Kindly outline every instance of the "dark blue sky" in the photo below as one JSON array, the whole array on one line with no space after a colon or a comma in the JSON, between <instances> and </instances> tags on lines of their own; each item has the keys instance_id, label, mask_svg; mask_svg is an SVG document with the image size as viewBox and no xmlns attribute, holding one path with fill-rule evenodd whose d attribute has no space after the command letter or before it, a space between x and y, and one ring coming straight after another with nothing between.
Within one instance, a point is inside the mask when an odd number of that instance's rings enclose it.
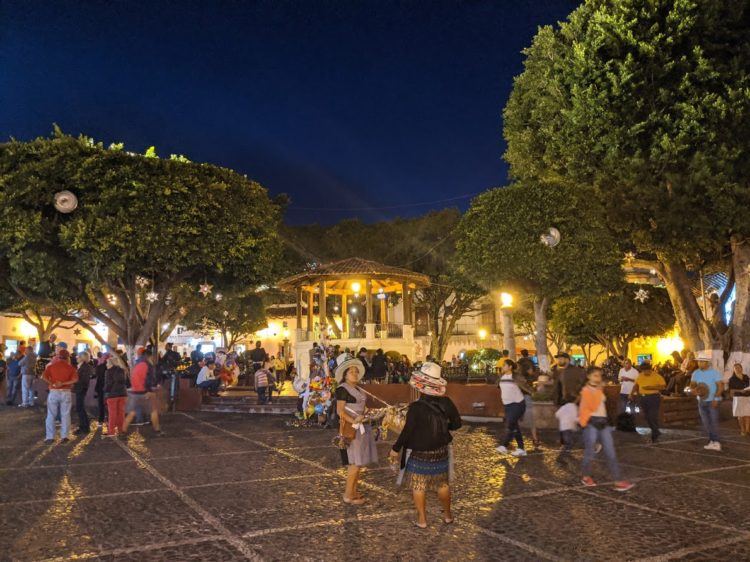
<instances>
[{"instance_id":1,"label":"dark blue sky","mask_svg":"<svg viewBox=\"0 0 750 562\"><path fill-rule=\"evenodd\" d=\"M429 209L455 205L465 208L469 199L396 209L371 208L441 200L472 194L506 182L507 169L502 159L501 113L515 76L521 69L521 49L528 45L538 26L562 20L579 2L573 0L419 1L362 0L174 1L97 1L1 0L0 5L0 138L26 139L49 133L54 121L67 132L87 134L105 142L121 141L134 152L155 144L158 154L181 153L196 161L208 161L236 169L259 181L273 193L287 192L292 198L288 222L331 222L350 215L369 221L421 213ZM305 209L326 206L326 212Z\"/></svg>"}]
</instances>

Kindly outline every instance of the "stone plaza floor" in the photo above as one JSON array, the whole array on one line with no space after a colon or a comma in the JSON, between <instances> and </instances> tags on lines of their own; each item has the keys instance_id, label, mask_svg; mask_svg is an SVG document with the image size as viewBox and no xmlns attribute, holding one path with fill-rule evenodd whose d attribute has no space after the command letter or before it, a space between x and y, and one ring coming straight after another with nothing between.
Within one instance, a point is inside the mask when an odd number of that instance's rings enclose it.
<instances>
[{"instance_id":1,"label":"stone plaza floor","mask_svg":"<svg viewBox=\"0 0 750 562\"><path fill-rule=\"evenodd\" d=\"M99 431L65 444L43 444L43 412L1 408L0 413L0 560L171 560L178 561L273 560L390 561L431 560L750 560L750 441L728 426L723 454L703 451L704 439L694 430L668 430L658 446L647 445L642 435L616 433L624 473L638 485L625 495L612 491L603 458L594 469L601 486L589 490L579 484L580 449L568 467L556 464L555 432L545 433L545 443L520 461L496 454L498 426L468 425L454 435L457 479L453 486L456 524L448 526L440 521L436 498L430 498L429 529L415 529L410 495L394 487L394 473L385 460L390 442L379 443L382 463L364 474L362 491L370 501L363 507L345 506L341 500L344 481L338 451L331 446L332 430L286 427L284 418L212 413L168 414L163 421L166 436L155 437L147 425L123 441L101 437Z\"/></svg>"}]
</instances>

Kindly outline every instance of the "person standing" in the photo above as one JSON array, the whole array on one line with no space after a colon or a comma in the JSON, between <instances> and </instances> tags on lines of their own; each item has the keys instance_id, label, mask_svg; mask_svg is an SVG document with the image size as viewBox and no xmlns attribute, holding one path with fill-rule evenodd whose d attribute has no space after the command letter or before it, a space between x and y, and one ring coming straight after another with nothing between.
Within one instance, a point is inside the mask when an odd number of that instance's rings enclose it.
<instances>
[{"instance_id":1,"label":"person standing","mask_svg":"<svg viewBox=\"0 0 750 562\"><path fill-rule=\"evenodd\" d=\"M41 359L48 360L53 357L55 353L55 349L57 337L54 333L49 336L48 341L41 341L39 345L38 356Z\"/></svg>"},{"instance_id":2,"label":"person standing","mask_svg":"<svg viewBox=\"0 0 750 562\"><path fill-rule=\"evenodd\" d=\"M562 447L556 459L557 463L564 463L569 457L572 450L575 438L575 434L578 428L578 408L577 404L573 402L569 402L561 407L555 412L555 416L558 420L559 427L562 444Z\"/></svg>"},{"instance_id":3,"label":"person standing","mask_svg":"<svg viewBox=\"0 0 750 562\"><path fill-rule=\"evenodd\" d=\"M271 374L268 368L268 362L263 362L260 367L255 371L254 378L254 384L257 395L259 404L265 404L269 399L268 393L271 380Z\"/></svg>"},{"instance_id":4,"label":"person standing","mask_svg":"<svg viewBox=\"0 0 750 562\"><path fill-rule=\"evenodd\" d=\"M52 443L55 435L55 421L59 416L61 424L60 436L63 443L68 442L68 438L71 420L70 412L72 403L71 389L78 379L78 374L76 370L70 363L70 356L67 349L60 349L56 356L56 361L50 362L45 369L42 378L49 384L49 393L47 399L46 436L45 443Z\"/></svg>"},{"instance_id":5,"label":"person standing","mask_svg":"<svg viewBox=\"0 0 750 562\"><path fill-rule=\"evenodd\" d=\"M639 375L639 371L633 366L632 361L628 358L626 358L618 374L618 379L620 383L620 391L619 395L620 401L620 411L625 413L628 403L632 398L630 397L636 380Z\"/></svg>"},{"instance_id":6,"label":"person standing","mask_svg":"<svg viewBox=\"0 0 750 562\"><path fill-rule=\"evenodd\" d=\"M508 446L515 437L517 448L510 454L517 457L526 456L523 438L519 423L526 410L526 402L522 391L514 374L516 366L512 360L506 358L501 367L501 376L499 380L499 386L504 407L504 414L507 428L505 437L502 444L495 449L502 454L508 453Z\"/></svg>"},{"instance_id":7,"label":"person standing","mask_svg":"<svg viewBox=\"0 0 750 562\"><path fill-rule=\"evenodd\" d=\"M124 414L127 391L126 385L127 381L126 366L119 354L115 353L110 356L107 360L107 369L105 373L104 394L106 399L108 414L108 437L116 437L118 433L122 433L124 422Z\"/></svg>"},{"instance_id":8,"label":"person standing","mask_svg":"<svg viewBox=\"0 0 750 562\"><path fill-rule=\"evenodd\" d=\"M19 362L21 378L22 398L21 407L32 407L34 404L34 397L33 384L36 374L37 356L32 346L28 346L26 350L25 355Z\"/></svg>"},{"instance_id":9,"label":"person standing","mask_svg":"<svg viewBox=\"0 0 750 562\"><path fill-rule=\"evenodd\" d=\"M279 389L280 391L285 381L286 364L284 360L281 356L271 357L272 361L272 366L275 374L276 380L280 387Z\"/></svg>"},{"instance_id":10,"label":"person standing","mask_svg":"<svg viewBox=\"0 0 750 562\"><path fill-rule=\"evenodd\" d=\"M565 352L561 352L555 356L556 364L552 369L553 385L553 391L556 405L561 406L569 402L577 402L580 391L586 383L586 372L579 366L571 364L571 359L569 354Z\"/></svg>"},{"instance_id":11,"label":"person standing","mask_svg":"<svg viewBox=\"0 0 750 562\"><path fill-rule=\"evenodd\" d=\"M651 443L656 443L661 433L659 429L659 422L661 399L661 391L666 388L666 383L663 377L658 373L653 370L650 362L645 362L640 365L640 372L636 379L629 395L629 400L632 400L636 395L640 396L640 404L643 409L647 422L651 430Z\"/></svg>"},{"instance_id":12,"label":"person standing","mask_svg":"<svg viewBox=\"0 0 750 562\"><path fill-rule=\"evenodd\" d=\"M268 360L268 355L262 345L261 341L255 341L255 348L251 351L250 356L253 366L253 372L254 372L263 367L264 363Z\"/></svg>"},{"instance_id":13,"label":"person standing","mask_svg":"<svg viewBox=\"0 0 750 562\"><path fill-rule=\"evenodd\" d=\"M719 433L719 408L724 385L722 375L711 366L711 351L699 351L695 357L699 368L692 373L690 386L697 396L700 419L708 436L709 442L703 449L720 452L722 448Z\"/></svg>"},{"instance_id":14,"label":"person standing","mask_svg":"<svg viewBox=\"0 0 750 562\"><path fill-rule=\"evenodd\" d=\"M395 462L401 459L399 483L406 482L410 485L417 514L416 527L426 528L426 491L436 492L443 509L443 519L446 524L452 523L450 482L453 476L452 472L453 458L451 431L459 429L462 423L458 410L454 404L445 394L447 388L445 379L441 378L441 367L434 363L424 363L419 370L413 373L409 383L420 393L419 399L411 403L407 412L405 424L390 453L390 461Z\"/></svg>"},{"instance_id":15,"label":"person standing","mask_svg":"<svg viewBox=\"0 0 750 562\"><path fill-rule=\"evenodd\" d=\"M372 378L380 382L385 382L387 371L387 361L382 348L376 349L376 351L372 359L371 368L372 374Z\"/></svg>"},{"instance_id":16,"label":"person standing","mask_svg":"<svg viewBox=\"0 0 750 562\"><path fill-rule=\"evenodd\" d=\"M365 499L358 493L358 484L360 473L362 468L378 462L378 455L373 432L370 424L362 424L366 410L366 395L358 386L365 374L365 367L361 361L343 353L337 360L338 365L334 373L335 379L339 386L335 389L336 408L340 423L340 435L346 444L346 448L342 450L342 464L347 467L347 473L345 490L343 496L344 503L354 505L361 505L365 503Z\"/></svg>"},{"instance_id":17,"label":"person standing","mask_svg":"<svg viewBox=\"0 0 750 562\"><path fill-rule=\"evenodd\" d=\"M94 372L96 377L95 388L95 395L97 399L98 411L98 422L100 427L103 426L107 413L104 388L107 368L107 362L110 356L109 352L104 352L98 359Z\"/></svg>"},{"instance_id":18,"label":"person standing","mask_svg":"<svg viewBox=\"0 0 750 562\"><path fill-rule=\"evenodd\" d=\"M21 355L17 352L12 352L6 364L7 384L7 388L6 405L11 406L14 404L21 387L20 361Z\"/></svg>"},{"instance_id":19,"label":"person standing","mask_svg":"<svg viewBox=\"0 0 750 562\"><path fill-rule=\"evenodd\" d=\"M79 426L75 432L78 435L90 433L90 427L89 418L85 406L85 398L89 387L90 381L94 373L94 369L91 364L90 354L87 352L79 353L78 380L73 387L75 398Z\"/></svg>"},{"instance_id":20,"label":"person standing","mask_svg":"<svg viewBox=\"0 0 750 562\"><path fill-rule=\"evenodd\" d=\"M739 363L735 363L733 367L733 372L728 382L728 388L733 401L733 416L737 418L741 435L744 436L750 435L750 377L743 373L743 366Z\"/></svg>"},{"instance_id":21,"label":"person standing","mask_svg":"<svg viewBox=\"0 0 750 562\"><path fill-rule=\"evenodd\" d=\"M579 423L583 429L583 435L585 448L582 466L582 483L589 488L597 485L592 477L591 467L596 450L596 444L601 443L606 457L611 475L615 482L614 489L619 492L626 492L634 486L631 482L622 479L619 464L617 460L612 434L613 428L609 422L606 406L606 398L602 389L603 377L602 369L598 367L589 367L587 374L587 383L580 392Z\"/></svg>"}]
</instances>

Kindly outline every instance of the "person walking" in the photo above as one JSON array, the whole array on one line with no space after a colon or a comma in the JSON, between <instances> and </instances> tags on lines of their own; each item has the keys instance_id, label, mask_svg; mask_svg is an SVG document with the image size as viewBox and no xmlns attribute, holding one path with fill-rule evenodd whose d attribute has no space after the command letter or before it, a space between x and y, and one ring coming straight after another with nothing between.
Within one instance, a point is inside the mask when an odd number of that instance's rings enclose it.
<instances>
[{"instance_id":1,"label":"person walking","mask_svg":"<svg viewBox=\"0 0 750 562\"><path fill-rule=\"evenodd\" d=\"M128 392L128 398L126 404L126 410L127 414L122 425L122 433L126 434L129 426L139 412L143 418L150 415L152 427L158 436L162 434L158 412L158 408L154 407L152 394L155 386L155 374L153 364L152 350L147 348L142 350L139 358L133 368L130 376L131 386Z\"/></svg>"},{"instance_id":2,"label":"person walking","mask_svg":"<svg viewBox=\"0 0 750 562\"><path fill-rule=\"evenodd\" d=\"M622 366L619 370L618 377L620 384L619 400L620 404L620 412L625 412L628 404L632 400L631 395L636 380L639 375L639 371L633 366L632 362L629 358L625 358Z\"/></svg>"},{"instance_id":3,"label":"person walking","mask_svg":"<svg viewBox=\"0 0 750 562\"><path fill-rule=\"evenodd\" d=\"M118 433L123 433L125 403L127 394L127 377L125 364L120 356L116 353L107 358L104 387L103 389L107 404L108 416L108 437L116 437Z\"/></svg>"},{"instance_id":4,"label":"person walking","mask_svg":"<svg viewBox=\"0 0 750 562\"><path fill-rule=\"evenodd\" d=\"M105 419L107 418L107 413L104 388L107 368L107 362L110 356L109 352L105 352L99 357L94 371L96 379L95 386L95 395L97 400L98 410L97 409L99 427L103 427Z\"/></svg>"},{"instance_id":5,"label":"person walking","mask_svg":"<svg viewBox=\"0 0 750 562\"><path fill-rule=\"evenodd\" d=\"M256 392L258 396L258 404L266 404L270 399L270 395L269 390L272 376L269 370L268 362L262 362L260 367L255 371L254 378L254 384Z\"/></svg>"},{"instance_id":6,"label":"person walking","mask_svg":"<svg viewBox=\"0 0 750 562\"><path fill-rule=\"evenodd\" d=\"M640 365L640 371L637 377L629 395L629 400L633 400L635 396L640 396L640 404L643 410L648 424L651 430L651 444L656 443L661 433L659 429L659 422L661 399L661 391L666 388L666 382L660 374L653 370L650 362L645 362Z\"/></svg>"},{"instance_id":7,"label":"person walking","mask_svg":"<svg viewBox=\"0 0 750 562\"><path fill-rule=\"evenodd\" d=\"M75 432L76 435L87 434L90 432L90 425L88 415L86 411L85 402L86 395L90 384L90 380L94 374L94 369L91 364L91 358L88 352L79 353L78 380L73 387L73 391L75 396L77 417L79 426Z\"/></svg>"},{"instance_id":8,"label":"person walking","mask_svg":"<svg viewBox=\"0 0 750 562\"><path fill-rule=\"evenodd\" d=\"M365 367L359 359L353 358L347 354L342 354L337 360L337 367L334 374L338 386L335 391L336 407L340 423L339 434L346 447L342 451L342 464L347 467L346 483L343 498L344 504L361 505L366 501L358 492L359 477L362 468L378 462L378 454L373 433L370 424L362 424L366 410L366 395L358 386L365 374Z\"/></svg>"},{"instance_id":9,"label":"person walking","mask_svg":"<svg viewBox=\"0 0 750 562\"><path fill-rule=\"evenodd\" d=\"M592 476L591 467L596 450L596 444L601 443L606 457L611 475L615 482L614 489L619 492L626 492L635 485L622 478L619 464L617 460L612 434L613 428L609 422L606 406L606 398L602 389L603 383L603 376L602 369L598 367L589 367L587 374L587 383L580 392L579 423L583 429L583 435L585 448L582 466L582 483L589 488L597 485Z\"/></svg>"},{"instance_id":10,"label":"person walking","mask_svg":"<svg viewBox=\"0 0 750 562\"><path fill-rule=\"evenodd\" d=\"M6 364L7 388L6 405L10 406L14 405L21 388L21 372L20 361L21 355L17 352L12 352Z\"/></svg>"},{"instance_id":11,"label":"person walking","mask_svg":"<svg viewBox=\"0 0 750 562\"><path fill-rule=\"evenodd\" d=\"M514 373L516 366L512 360L506 358L501 367L501 376L499 380L499 386L504 407L504 413L506 424L506 434L502 444L495 449L502 454L508 453L508 447L511 441L515 438L518 447L510 454L516 457L526 456L523 438L519 423L526 410L525 398Z\"/></svg>"},{"instance_id":12,"label":"person walking","mask_svg":"<svg viewBox=\"0 0 750 562\"><path fill-rule=\"evenodd\" d=\"M399 484L406 483L411 488L417 516L415 525L420 528L427 528L426 511L426 492L431 491L436 492L443 509L443 520L447 525L454 522L451 510L451 494L450 483L453 478L452 469L453 465L452 436L450 432L459 429L462 423L458 410L450 398L446 397L446 381L441 376L441 367L435 363L427 362L411 375L410 383L419 393L419 399L411 403L408 409L404 426L390 453L390 461L400 463Z\"/></svg>"},{"instance_id":13,"label":"person walking","mask_svg":"<svg viewBox=\"0 0 750 562\"><path fill-rule=\"evenodd\" d=\"M733 403L733 416L737 418L741 435L744 436L750 435L750 377L743 373L743 366L739 363L735 363L733 367L733 372L728 382L728 387Z\"/></svg>"},{"instance_id":14,"label":"person walking","mask_svg":"<svg viewBox=\"0 0 750 562\"><path fill-rule=\"evenodd\" d=\"M55 421L59 417L61 425L60 434L62 443L68 442L71 419L70 413L72 402L71 389L78 379L78 374L75 368L70 364L70 355L67 349L59 349L54 361L50 362L45 369L42 378L49 384L49 393L47 399L47 414L45 428L46 432L45 443L52 443L55 435Z\"/></svg>"},{"instance_id":15,"label":"person walking","mask_svg":"<svg viewBox=\"0 0 750 562\"><path fill-rule=\"evenodd\" d=\"M33 383L36 377L36 367L38 358L32 346L28 346L24 356L19 362L21 378L22 400L21 407L32 407L34 404L34 396Z\"/></svg>"},{"instance_id":16,"label":"person walking","mask_svg":"<svg viewBox=\"0 0 750 562\"><path fill-rule=\"evenodd\" d=\"M721 374L711 366L712 351L698 351L695 356L699 368L692 373L690 387L697 397L699 413L703 426L707 433L709 442L703 449L721 452L722 448L719 433L719 407L724 387L723 378Z\"/></svg>"}]
</instances>

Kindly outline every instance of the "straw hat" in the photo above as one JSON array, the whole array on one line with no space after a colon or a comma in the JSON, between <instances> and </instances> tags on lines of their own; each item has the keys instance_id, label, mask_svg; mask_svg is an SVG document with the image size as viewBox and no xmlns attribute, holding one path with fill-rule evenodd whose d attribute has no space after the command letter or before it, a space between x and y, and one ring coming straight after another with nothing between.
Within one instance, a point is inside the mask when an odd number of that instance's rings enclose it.
<instances>
[{"instance_id":1,"label":"straw hat","mask_svg":"<svg viewBox=\"0 0 750 562\"><path fill-rule=\"evenodd\" d=\"M709 350L702 350L704 351L700 351L696 352L695 356L695 360L698 361L712 362L712 352Z\"/></svg>"},{"instance_id":2,"label":"straw hat","mask_svg":"<svg viewBox=\"0 0 750 562\"><path fill-rule=\"evenodd\" d=\"M365 375L365 368L361 360L357 359L346 353L343 353L336 358L337 366L335 372L335 379L339 384L344 380L345 374L349 368L356 367L358 374L358 381Z\"/></svg>"},{"instance_id":3,"label":"straw hat","mask_svg":"<svg viewBox=\"0 0 750 562\"><path fill-rule=\"evenodd\" d=\"M419 371L414 371L408 383L421 393L434 396L443 396L446 391L447 381L441 377L441 366L432 362L424 362L421 366Z\"/></svg>"}]
</instances>

